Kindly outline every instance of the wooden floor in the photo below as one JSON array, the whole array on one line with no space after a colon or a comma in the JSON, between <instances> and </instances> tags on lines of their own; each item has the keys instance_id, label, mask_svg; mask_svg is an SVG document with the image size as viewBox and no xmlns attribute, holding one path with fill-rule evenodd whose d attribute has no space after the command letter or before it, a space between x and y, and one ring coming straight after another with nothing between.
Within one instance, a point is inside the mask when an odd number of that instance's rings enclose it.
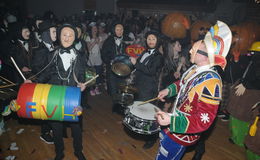
<instances>
[{"instance_id":1,"label":"wooden floor","mask_svg":"<svg viewBox=\"0 0 260 160\"><path fill-rule=\"evenodd\" d=\"M89 103L93 108L84 111L83 122L83 151L88 160L153 160L156 154L159 142L149 150L141 149L144 142L143 140L133 138L126 133L122 124L122 116L111 113L111 105L112 103L110 99L105 93L94 97L89 97ZM0 137L0 145L1 151L0 156L0 160L9 155L15 155L18 160L48 160L54 157L54 145L50 145L46 144L39 139L40 133L40 126L34 123L35 120L29 120L33 122L29 124L22 124L15 118L12 117L7 119L5 123L7 131ZM206 143L206 152L202 160L245 160L245 153L244 149L232 144L228 142L229 133L228 128L228 122L222 122L218 120L214 131ZM65 138L65 160L72 160L76 159L73 154L72 138ZM8 149L12 142L16 142L20 150L12 151ZM190 160L195 151L187 152L182 160ZM24 129L24 131L20 134L15 133L20 129ZM68 132L70 136L70 131L68 128Z\"/></svg>"}]
</instances>

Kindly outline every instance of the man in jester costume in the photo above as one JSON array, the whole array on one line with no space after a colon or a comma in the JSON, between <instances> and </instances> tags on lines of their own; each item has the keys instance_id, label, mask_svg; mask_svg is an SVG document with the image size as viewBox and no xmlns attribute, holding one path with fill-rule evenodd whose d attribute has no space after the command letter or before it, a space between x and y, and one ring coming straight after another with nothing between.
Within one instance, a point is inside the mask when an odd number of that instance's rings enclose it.
<instances>
[{"instance_id":1,"label":"man in jester costume","mask_svg":"<svg viewBox=\"0 0 260 160\"><path fill-rule=\"evenodd\" d=\"M221 77L216 71L216 66L220 66L223 70L225 68L226 62L225 58L230 48L232 36L230 29L226 24L218 20L217 22L206 35L204 39L196 42L192 47L190 51L191 56L190 61L195 64L184 73L181 79L175 82L163 90L159 92L158 97L161 101L164 101L164 97L168 96L169 97L177 95L175 103L171 113L168 113L160 111L155 114L158 123L162 126L164 126L160 134L160 145L156 159L157 160L177 160L181 159L185 151L186 147L196 143L199 138L201 133L205 131L210 127L216 116L219 104L221 100L222 84Z\"/></svg>"}]
</instances>

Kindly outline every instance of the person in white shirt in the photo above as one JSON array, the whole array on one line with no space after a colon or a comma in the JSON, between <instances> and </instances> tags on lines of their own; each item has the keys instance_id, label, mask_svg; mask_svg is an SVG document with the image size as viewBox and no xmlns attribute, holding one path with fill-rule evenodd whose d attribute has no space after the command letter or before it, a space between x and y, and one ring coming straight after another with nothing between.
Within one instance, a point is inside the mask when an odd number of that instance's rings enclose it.
<instances>
[{"instance_id":1,"label":"person in white shirt","mask_svg":"<svg viewBox=\"0 0 260 160\"><path fill-rule=\"evenodd\" d=\"M90 28L89 34L86 39L86 40L89 52L88 63L87 61L88 66L95 68L96 72L99 76L96 80L96 84L94 88L92 87L90 91L90 93L92 96L101 94L100 90L98 86L98 85L102 84L102 74L103 70L102 63L103 63L101 57L101 46L103 42L102 38L99 35L99 34L96 22L92 22L89 24Z\"/></svg>"}]
</instances>

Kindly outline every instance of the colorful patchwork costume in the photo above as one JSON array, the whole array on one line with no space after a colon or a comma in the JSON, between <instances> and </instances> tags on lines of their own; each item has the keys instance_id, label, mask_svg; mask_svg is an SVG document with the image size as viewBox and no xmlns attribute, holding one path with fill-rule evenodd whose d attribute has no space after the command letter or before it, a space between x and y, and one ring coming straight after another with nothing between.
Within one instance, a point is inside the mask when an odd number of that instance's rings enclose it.
<instances>
[{"instance_id":1,"label":"colorful patchwork costume","mask_svg":"<svg viewBox=\"0 0 260 160\"><path fill-rule=\"evenodd\" d=\"M199 138L201 133L207 130L211 125L215 119L222 95L222 81L220 75L214 70L214 66L220 66L224 70L226 63L225 57L227 54L231 44L232 35L230 30L226 24L220 21L215 24L206 35L204 41L207 51L204 55L208 57L209 63L201 66L194 65L184 73L180 81L175 82L166 88L169 90L168 97L177 95L175 103L171 114L170 115L170 125L165 129L161 131L160 135L161 141L156 160L177 160L181 159L186 147L196 143ZM198 49L195 54L199 54Z\"/></svg>"},{"instance_id":2,"label":"colorful patchwork costume","mask_svg":"<svg viewBox=\"0 0 260 160\"><path fill-rule=\"evenodd\" d=\"M161 136L168 136L168 138L177 143L176 145L182 148L181 150L177 149L169 148L166 147L170 147L161 143L160 152L164 154L168 154L167 149L184 152L184 146L188 146L193 144L200 138L200 133L208 129L214 120L216 115L221 98L221 94L222 84L221 79L217 72L212 69L208 66L198 67L194 65L186 72L184 74L181 80L174 83L167 87L170 91L168 95L169 97L177 95L175 104L176 108L173 112L171 117L171 121L170 128L164 129L161 134Z\"/></svg>"}]
</instances>

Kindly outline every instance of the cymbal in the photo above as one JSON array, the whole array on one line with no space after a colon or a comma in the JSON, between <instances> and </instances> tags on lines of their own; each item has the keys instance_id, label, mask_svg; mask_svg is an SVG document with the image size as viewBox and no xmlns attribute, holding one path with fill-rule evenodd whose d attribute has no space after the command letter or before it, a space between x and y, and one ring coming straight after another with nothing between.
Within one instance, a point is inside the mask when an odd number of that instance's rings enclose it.
<instances>
[{"instance_id":1,"label":"cymbal","mask_svg":"<svg viewBox=\"0 0 260 160\"><path fill-rule=\"evenodd\" d=\"M131 85L119 85L120 90L125 93L135 93L139 90Z\"/></svg>"}]
</instances>

